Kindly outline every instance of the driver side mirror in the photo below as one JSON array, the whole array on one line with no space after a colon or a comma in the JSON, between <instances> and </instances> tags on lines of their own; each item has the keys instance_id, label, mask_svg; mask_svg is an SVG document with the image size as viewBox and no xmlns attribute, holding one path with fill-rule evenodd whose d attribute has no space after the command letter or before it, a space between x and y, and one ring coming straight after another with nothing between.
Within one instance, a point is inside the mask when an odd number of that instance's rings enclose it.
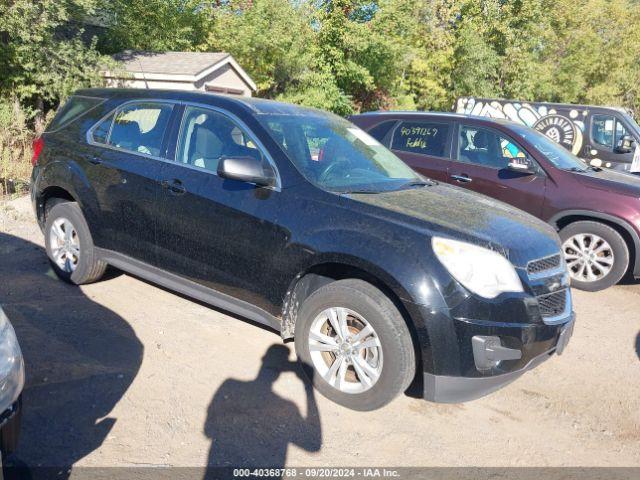
<instances>
[{"instance_id":1,"label":"driver side mirror","mask_svg":"<svg viewBox=\"0 0 640 480\"><path fill-rule=\"evenodd\" d=\"M511 171L526 174L532 175L537 173L537 169L535 163L530 159L526 157L514 157L508 159L507 169Z\"/></svg>"},{"instance_id":2,"label":"driver side mirror","mask_svg":"<svg viewBox=\"0 0 640 480\"><path fill-rule=\"evenodd\" d=\"M258 186L273 186L275 183L275 176L273 171L269 167L265 168L262 161L251 156L239 156L235 157L224 157L220 159L217 170L217 173L220 177L254 184Z\"/></svg>"},{"instance_id":3,"label":"driver side mirror","mask_svg":"<svg viewBox=\"0 0 640 480\"><path fill-rule=\"evenodd\" d=\"M617 153L630 153L634 150L634 138L628 135L623 135L619 140L614 150Z\"/></svg>"}]
</instances>

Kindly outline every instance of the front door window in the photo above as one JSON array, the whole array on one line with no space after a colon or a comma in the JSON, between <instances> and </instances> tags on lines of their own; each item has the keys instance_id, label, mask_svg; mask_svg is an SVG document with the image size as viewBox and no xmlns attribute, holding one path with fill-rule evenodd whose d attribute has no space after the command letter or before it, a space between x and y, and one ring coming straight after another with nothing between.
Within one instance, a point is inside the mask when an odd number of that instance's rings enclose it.
<instances>
[{"instance_id":1,"label":"front door window","mask_svg":"<svg viewBox=\"0 0 640 480\"><path fill-rule=\"evenodd\" d=\"M464 125L460 127L458 145L458 154L457 158L459 161L478 165L498 169L505 169L513 158L526 158L526 154L524 150L513 141L498 133L492 130Z\"/></svg>"},{"instance_id":2,"label":"front door window","mask_svg":"<svg viewBox=\"0 0 640 480\"><path fill-rule=\"evenodd\" d=\"M229 157L250 156L264 161L263 155L246 132L227 116L215 111L198 107L188 107L185 111L178 145L177 161L183 164L216 173L219 162L222 157Z\"/></svg>"}]
</instances>

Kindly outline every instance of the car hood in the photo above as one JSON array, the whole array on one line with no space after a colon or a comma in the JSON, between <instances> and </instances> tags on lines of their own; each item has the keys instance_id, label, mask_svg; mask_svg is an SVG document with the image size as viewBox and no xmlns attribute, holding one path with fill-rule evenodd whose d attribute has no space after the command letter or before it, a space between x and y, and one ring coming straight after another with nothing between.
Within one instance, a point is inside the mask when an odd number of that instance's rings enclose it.
<instances>
[{"instance_id":1,"label":"car hood","mask_svg":"<svg viewBox=\"0 0 640 480\"><path fill-rule=\"evenodd\" d=\"M584 172L574 172L575 178L582 184L588 187L635 197L640 199L640 177L632 174L605 169L598 171L591 170Z\"/></svg>"},{"instance_id":2,"label":"car hood","mask_svg":"<svg viewBox=\"0 0 640 480\"><path fill-rule=\"evenodd\" d=\"M554 229L544 222L524 212L499 201L455 187L442 184L436 185L397 191L372 194L350 194L349 198L361 204L371 214L399 224L408 225L423 232L429 236L436 235L447 236L466 241L501 252L516 266L524 267L531 260L560 253L559 239Z\"/></svg>"}]
</instances>

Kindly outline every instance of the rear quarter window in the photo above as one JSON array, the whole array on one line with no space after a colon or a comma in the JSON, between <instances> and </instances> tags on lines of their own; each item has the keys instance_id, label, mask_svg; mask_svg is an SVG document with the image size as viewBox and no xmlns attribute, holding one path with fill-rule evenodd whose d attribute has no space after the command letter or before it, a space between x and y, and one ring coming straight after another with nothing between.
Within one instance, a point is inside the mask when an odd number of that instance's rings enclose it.
<instances>
[{"instance_id":1,"label":"rear quarter window","mask_svg":"<svg viewBox=\"0 0 640 480\"><path fill-rule=\"evenodd\" d=\"M392 127L397 123L397 120L388 120L376 125L370 129L367 133L384 145L388 147L389 145L390 135Z\"/></svg>"},{"instance_id":2,"label":"rear quarter window","mask_svg":"<svg viewBox=\"0 0 640 480\"><path fill-rule=\"evenodd\" d=\"M419 154L441 157L445 157L447 149L447 142L450 126L444 123L425 121L402 121L393 131L391 142L391 148L395 150Z\"/></svg>"},{"instance_id":3,"label":"rear quarter window","mask_svg":"<svg viewBox=\"0 0 640 480\"><path fill-rule=\"evenodd\" d=\"M77 96L72 96L57 113L52 121L48 126L47 131L52 131L61 128L77 119L85 113L104 102L105 99L93 97Z\"/></svg>"}]
</instances>

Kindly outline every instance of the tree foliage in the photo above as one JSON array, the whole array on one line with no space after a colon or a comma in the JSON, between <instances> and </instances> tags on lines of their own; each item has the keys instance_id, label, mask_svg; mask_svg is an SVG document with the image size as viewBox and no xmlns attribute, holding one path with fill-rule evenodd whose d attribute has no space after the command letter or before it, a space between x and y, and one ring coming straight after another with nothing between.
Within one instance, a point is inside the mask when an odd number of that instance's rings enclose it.
<instances>
[{"instance_id":1,"label":"tree foliage","mask_svg":"<svg viewBox=\"0 0 640 480\"><path fill-rule=\"evenodd\" d=\"M26 0L0 0L0 92L2 97L16 96L28 107L40 107L46 103L53 105L79 87L94 84L99 81L99 66L107 60L96 50L96 38L88 39L84 37L83 20L94 13L96 5L94 0L67 0L63 1L49 0L36 1Z\"/></svg>"},{"instance_id":2,"label":"tree foliage","mask_svg":"<svg viewBox=\"0 0 640 480\"><path fill-rule=\"evenodd\" d=\"M99 66L107 55L126 49L160 51L226 51L232 54L259 86L257 95L305 104L346 114L354 111L391 108L414 109L450 109L456 97L470 95L553 101L620 105L640 110L640 9L636 0L221 0L214 1L188 0L0 0L0 97L16 96L27 104L39 98L52 104L78 86L95 83ZM105 27L90 34L83 29L87 19L97 15L108 20Z\"/></svg>"}]
</instances>

